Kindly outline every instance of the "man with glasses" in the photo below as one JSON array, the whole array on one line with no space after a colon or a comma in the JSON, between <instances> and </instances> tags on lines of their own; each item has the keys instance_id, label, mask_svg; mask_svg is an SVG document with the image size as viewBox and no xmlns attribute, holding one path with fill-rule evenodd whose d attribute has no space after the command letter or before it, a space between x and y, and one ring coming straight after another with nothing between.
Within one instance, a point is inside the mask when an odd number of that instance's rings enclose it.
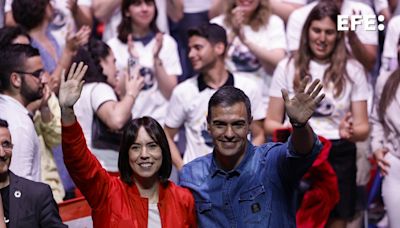
<instances>
[{"instance_id":1,"label":"man with glasses","mask_svg":"<svg viewBox=\"0 0 400 228\"><path fill-rule=\"evenodd\" d=\"M13 151L14 155L10 168L14 173L22 177L36 181L41 181L40 168L40 146L38 137L27 106L30 102L40 99L43 95L44 84L43 69L43 65L38 50L28 45L15 44L17 45L10 45L0 50L0 118L9 122L9 129L14 140L15 144Z\"/></svg>"},{"instance_id":2,"label":"man with glasses","mask_svg":"<svg viewBox=\"0 0 400 228\"><path fill-rule=\"evenodd\" d=\"M9 170L13 149L13 144L7 121L0 119L0 197L0 227L66 227L62 222L59 214L57 205L53 198L52 193L49 186L45 184L32 181L26 179L18 176Z\"/></svg>"}]
</instances>

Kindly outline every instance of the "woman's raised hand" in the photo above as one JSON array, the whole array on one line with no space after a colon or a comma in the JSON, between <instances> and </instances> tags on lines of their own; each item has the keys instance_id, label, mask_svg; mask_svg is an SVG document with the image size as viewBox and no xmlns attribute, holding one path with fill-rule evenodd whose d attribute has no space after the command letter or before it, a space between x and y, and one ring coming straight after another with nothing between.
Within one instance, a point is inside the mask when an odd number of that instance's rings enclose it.
<instances>
[{"instance_id":1,"label":"woman's raised hand","mask_svg":"<svg viewBox=\"0 0 400 228\"><path fill-rule=\"evenodd\" d=\"M72 108L73 106L79 98L81 93L84 82L83 80L82 80L87 70L88 66L86 64L85 66L83 62L78 63L80 64L73 63L68 74L67 79L65 79L65 71L64 69L62 73L59 94L59 99L60 107L64 108L62 107Z\"/></svg>"}]
</instances>

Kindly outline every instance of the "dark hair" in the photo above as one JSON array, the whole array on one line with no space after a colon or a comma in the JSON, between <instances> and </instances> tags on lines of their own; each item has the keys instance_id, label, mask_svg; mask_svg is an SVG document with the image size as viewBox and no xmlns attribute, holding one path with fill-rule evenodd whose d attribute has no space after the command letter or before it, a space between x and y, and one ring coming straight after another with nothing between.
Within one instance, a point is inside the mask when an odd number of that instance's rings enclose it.
<instances>
[{"instance_id":1,"label":"dark hair","mask_svg":"<svg viewBox=\"0 0 400 228\"><path fill-rule=\"evenodd\" d=\"M232 86L223 86L223 87L217 90L212 96L209 101L208 105L207 122L211 124L211 109L214 107L219 106L228 107L226 106L231 106L237 103L243 102L245 105L247 113L247 117L249 122L250 123L252 119L251 106L250 100L249 99L247 95L241 90Z\"/></svg>"},{"instance_id":2,"label":"dark hair","mask_svg":"<svg viewBox=\"0 0 400 228\"><path fill-rule=\"evenodd\" d=\"M31 47L33 46L22 44L12 44L1 48L0 53L0 91L8 90L10 87L10 76L12 72L19 71L24 71L24 64L27 58L36 56L40 56L38 49Z\"/></svg>"},{"instance_id":3,"label":"dark hair","mask_svg":"<svg viewBox=\"0 0 400 228\"><path fill-rule=\"evenodd\" d=\"M7 128L9 127L7 126L9 126L7 121L2 119L0 119L0 127Z\"/></svg>"},{"instance_id":4,"label":"dark hair","mask_svg":"<svg viewBox=\"0 0 400 228\"><path fill-rule=\"evenodd\" d=\"M129 151L131 146L137 138L140 127L143 127L149 135L160 147L162 151L162 163L160 168L158 172L159 179L162 184L167 184L172 168L172 161L171 154L167 138L163 129L159 123L155 119L145 116L140 118L134 119L130 121L123 134L119 151L118 166L122 181L129 185L133 185L132 174L133 176L133 171L129 163Z\"/></svg>"},{"instance_id":5,"label":"dark hair","mask_svg":"<svg viewBox=\"0 0 400 228\"><path fill-rule=\"evenodd\" d=\"M188 29L187 33L189 38L193 36L199 36L204 38L208 40L210 43L215 44L221 42L223 43L226 48L228 43L227 41L227 37L226 30L221 26L214 23L208 23L200 26L192 27Z\"/></svg>"},{"instance_id":6,"label":"dark hair","mask_svg":"<svg viewBox=\"0 0 400 228\"><path fill-rule=\"evenodd\" d=\"M133 32L132 27L132 22L130 17L125 15L127 14L126 13L129 9L130 5L140 3L143 1L147 4L152 2L155 8L155 14L153 19L150 24L150 29L154 32L159 32L159 30L156 24L156 20L158 15L157 8L154 0L123 0L121 5L121 9L122 19L120 23L117 28L118 34L118 38L121 42L126 43L127 43L128 35L132 33Z\"/></svg>"},{"instance_id":7,"label":"dark hair","mask_svg":"<svg viewBox=\"0 0 400 228\"><path fill-rule=\"evenodd\" d=\"M46 7L50 4L49 0L14 0L12 4L12 13L14 18L16 22L28 30L30 30L36 27L42 23L46 15Z\"/></svg>"},{"instance_id":8,"label":"dark hair","mask_svg":"<svg viewBox=\"0 0 400 228\"><path fill-rule=\"evenodd\" d=\"M19 36L26 36L31 42L31 38L29 35L26 31L26 30L19 26L14 27L6 26L7 27L0 28L0 48L2 48L13 43L13 40L17 38Z\"/></svg>"},{"instance_id":9,"label":"dark hair","mask_svg":"<svg viewBox=\"0 0 400 228\"><path fill-rule=\"evenodd\" d=\"M100 60L106 57L110 54L110 50L109 46L102 41L93 39L91 39L88 44L87 47L83 47L79 49L72 62L84 62L88 67L87 71L85 74L84 78L85 83L102 82L107 83L107 76L103 73L103 69L100 63Z\"/></svg>"},{"instance_id":10,"label":"dark hair","mask_svg":"<svg viewBox=\"0 0 400 228\"><path fill-rule=\"evenodd\" d=\"M324 18L328 16L337 27L337 17L340 13L340 10L334 2L328 1L324 1L318 3L312 10L307 18L302 30L299 49L294 55L295 65L295 72L294 87L298 88L302 79L307 75L309 75L309 65L314 56L310 47L309 30L313 21L325 19ZM330 66L325 70L322 83L329 88L328 83L333 83L334 89L334 97L338 97L344 89L346 80L350 80L346 67L349 57L351 57L346 48L344 40L344 32L340 31L337 31L336 43L330 57Z\"/></svg>"}]
</instances>

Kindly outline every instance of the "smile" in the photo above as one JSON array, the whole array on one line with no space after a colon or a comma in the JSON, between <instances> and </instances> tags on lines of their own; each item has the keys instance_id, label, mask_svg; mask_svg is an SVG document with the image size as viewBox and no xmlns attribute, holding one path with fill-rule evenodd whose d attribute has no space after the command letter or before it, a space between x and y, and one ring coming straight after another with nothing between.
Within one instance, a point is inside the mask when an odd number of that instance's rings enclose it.
<instances>
[{"instance_id":1,"label":"smile","mask_svg":"<svg viewBox=\"0 0 400 228\"><path fill-rule=\"evenodd\" d=\"M153 164L154 163L146 162L142 162L144 163L139 163L138 165L143 168L150 168Z\"/></svg>"}]
</instances>

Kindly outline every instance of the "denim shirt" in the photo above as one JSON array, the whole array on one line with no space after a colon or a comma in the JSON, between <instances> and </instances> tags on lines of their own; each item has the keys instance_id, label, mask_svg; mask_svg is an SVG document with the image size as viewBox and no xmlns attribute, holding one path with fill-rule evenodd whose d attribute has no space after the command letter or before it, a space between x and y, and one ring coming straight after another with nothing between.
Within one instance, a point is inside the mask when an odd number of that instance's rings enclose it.
<instances>
[{"instance_id":1,"label":"denim shirt","mask_svg":"<svg viewBox=\"0 0 400 228\"><path fill-rule=\"evenodd\" d=\"M268 143L256 148L249 142L243 159L236 169L227 172L219 168L216 163L214 153L203 156L185 165L181 171L180 180L180 185L190 189L194 196L199 227L254 227L296 227L295 216L295 189L299 181L314 161L322 148L321 142L315 137L315 142L311 153L306 155L297 155L289 141L286 143Z\"/></svg>"}]
</instances>

